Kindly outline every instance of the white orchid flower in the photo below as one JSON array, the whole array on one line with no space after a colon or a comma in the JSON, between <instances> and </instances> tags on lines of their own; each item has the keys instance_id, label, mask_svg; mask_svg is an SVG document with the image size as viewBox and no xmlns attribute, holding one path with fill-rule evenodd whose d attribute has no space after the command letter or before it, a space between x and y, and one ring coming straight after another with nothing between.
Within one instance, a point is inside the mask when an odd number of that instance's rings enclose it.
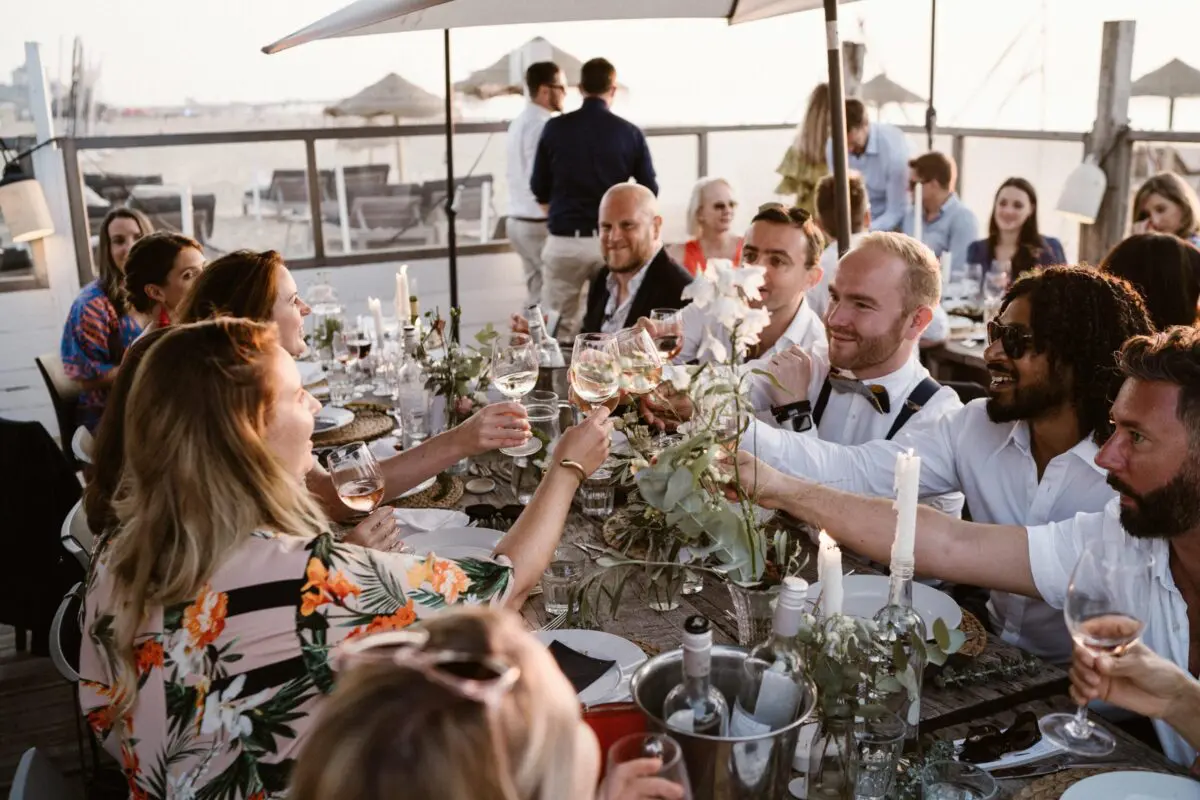
<instances>
[{"instance_id":1,"label":"white orchid flower","mask_svg":"<svg viewBox=\"0 0 1200 800\"><path fill-rule=\"evenodd\" d=\"M669 382L674 390L680 392L686 392L690 387L692 379L691 373L686 366L668 364L663 366L663 380Z\"/></svg>"},{"instance_id":2,"label":"white orchid flower","mask_svg":"<svg viewBox=\"0 0 1200 800\"><path fill-rule=\"evenodd\" d=\"M714 279L715 273L706 268L700 271L692 282L682 289L681 297L685 300L691 300L696 307L705 310L717 295L717 286Z\"/></svg>"},{"instance_id":3,"label":"white orchid flower","mask_svg":"<svg viewBox=\"0 0 1200 800\"><path fill-rule=\"evenodd\" d=\"M735 295L719 295L711 305L709 312L710 316L716 319L725 329L731 331L742 320L749 309L745 302Z\"/></svg>"},{"instance_id":4,"label":"white orchid flower","mask_svg":"<svg viewBox=\"0 0 1200 800\"><path fill-rule=\"evenodd\" d=\"M706 353L710 354L715 361L724 363L728 358L728 350L724 342L713 335L708 327L705 327L698 353L698 358L703 359Z\"/></svg>"},{"instance_id":5,"label":"white orchid flower","mask_svg":"<svg viewBox=\"0 0 1200 800\"><path fill-rule=\"evenodd\" d=\"M248 698L237 699L246 682L245 673L237 676L223 692L208 694L200 733L210 735L223 731L227 732L230 738L241 738L249 735L253 729L251 720L244 712L250 711L268 700L272 690L267 689Z\"/></svg>"},{"instance_id":6,"label":"white orchid flower","mask_svg":"<svg viewBox=\"0 0 1200 800\"><path fill-rule=\"evenodd\" d=\"M744 266L732 271L732 278L735 285L740 288L748 300L761 300L760 288L765 284L765 268L756 266Z\"/></svg>"},{"instance_id":7,"label":"white orchid flower","mask_svg":"<svg viewBox=\"0 0 1200 800\"><path fill-rule=\"evenodd\" d=\"M739 329L739 345L756 344L760 341L760 334L770 323L770 313L763 308L751 308L746 311Z\"/></svg>"}]
</instances>

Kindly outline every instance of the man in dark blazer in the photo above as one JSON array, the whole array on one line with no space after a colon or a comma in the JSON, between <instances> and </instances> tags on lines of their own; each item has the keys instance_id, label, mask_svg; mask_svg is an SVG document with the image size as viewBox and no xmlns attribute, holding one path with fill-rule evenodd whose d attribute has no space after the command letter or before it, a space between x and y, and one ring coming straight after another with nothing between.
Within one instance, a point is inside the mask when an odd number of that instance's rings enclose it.
<instances>
[{"instance_id":1,"label":"man in dark blazer","mask_svg":"<svg viewBox=\"0 0 1200 800\"><path fill-rule=\"evenodd\" d=\"M681 296L683 288L691 282L691 275L666 254L660 238L662 222L654 193L640 184L622 183L610 188L603 196L599 211L600 248L606 265L590 282L582 332L613 332L635 325L639 318L648 317L654 308L681 308L685 303Z\"/></svg>"}]
</instances>

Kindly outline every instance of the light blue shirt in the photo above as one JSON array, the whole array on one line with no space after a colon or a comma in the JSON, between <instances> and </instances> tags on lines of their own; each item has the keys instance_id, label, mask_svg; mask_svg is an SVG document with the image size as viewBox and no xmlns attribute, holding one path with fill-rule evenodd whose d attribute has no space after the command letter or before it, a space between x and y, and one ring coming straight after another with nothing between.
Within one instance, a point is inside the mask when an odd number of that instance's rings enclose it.
<instances>
[{"instance_id":1,"label":"light blue shirt","mask_svg":"<svg viewBox=\"0 0 1200 800\"><path fill-rule=\"evenodd\" d=\"M971 210L960 201L956 193L951 192L938 214L932 221L924 219L921 230L921 241L940 257L943 252L950 252L952 257L951 270L960 271L967 262L967 251L972 242L979 238L979 225L976 217ZM905 216L903 228L905 233L912 234L915 222L911 208Z\"/></svg>"},{"instance_id":2,"label":"light blue shirt","mask_svg":"<svg viewBox=\"0 0 1200 800\"><path fill-rule=\"evenodd\" d=\"M863 155L848 154L848 165L850 169L859 172L866 184L870 206L872 230L889 231L897 230L902 223L909 204L908 186L909 172L909 152L905 134L898 128L889 124L869 123L867 144ZM832 143L831 139L826 146L827 165L833 173Z\"/></svg>"}]
</instances>

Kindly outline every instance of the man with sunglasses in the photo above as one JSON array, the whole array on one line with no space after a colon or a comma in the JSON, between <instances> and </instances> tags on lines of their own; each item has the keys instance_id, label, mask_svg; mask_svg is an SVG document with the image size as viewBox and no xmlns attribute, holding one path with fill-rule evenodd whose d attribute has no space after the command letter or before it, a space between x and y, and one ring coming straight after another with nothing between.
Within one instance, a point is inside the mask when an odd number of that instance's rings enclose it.
<instances>
[{"instance_id":1,"label":"man with sunglasses","mask_svg":"<svg viewBox=\"0 0 1200 800\"><path fill-rule=\"evenodd\" d=\"M542 61L530 65L525 74L528 102L524 110L510 123L506 138L507 152L506 169L509 197L509 212L506 223L507 236L522 259L527 289L526 307L540 302L542 287L542 251L548 236L546 213L530 189L530 180L539 139L546 124L555 114L563 111L567 88L562 71L553 61Z\"/></svg>"},{"instance_id":2,"label":"man with sunglasses","mask_svg":"<svg viewBox=\"0 0 1200 800\"><path fill-rule=\"evenodd\" d=\"M1016 525L1043 525L1083 512L1100 511L1113 496L1103 469L1094 462L1098 449L1112 430L1108 412L1122 380L1116 368L1116 353L1128 338L1152 331L1142 300L1128 283L1086 268L1054 267L1020 278L1006 294L984 355L991 378L987 400L979 399L930 421L907 425L891 440L848 446L755 424L744 446L781 471L861 494L893 497L896 455L911 448L922 459L920 493L925 496L963 491L971 517L980 522ZM1070 658L1071 644L1060 612L1029 598L993 591L989 605L990 622L1004 640L1063 664Z\"/></svg>"},{"instance_id":3,"label":"man with sunglasses","mask_svg":"<svg viewBox=\"0 0 1200 800\"><path fill-rule=\"evenodd\" d=\"M978 498L992 500L990 525L965 522L925 509L918 510L915 564L918 573L1032 598L1062 617L1074 571L1085 551L1102 567L1141 567L1143 571L1116 569L1102 584L1124 600L1121 610L1145 626L1140 635L1145 645L1195 676L1200 669L1200 330L1180 325L1159 334L1136 336L1124 344L1114 364L1100 369L1105 385L1121 385L1094 438L1104 444L1097 450L1091 438L1072 449L1071 458L1080 462L1087 453L1095 462L1094 469L1059 458L1050 460L1032 497L1018 497L1021 481L1034 485L1033 466L1048 454L1044 416L1030 422L1032 437L1021 436L1032 452L1028 473L1012 477L1003 452L986 453L989 442L975 445L985 458L992 490L967 489L973 512ZM891 501L860 497L783 475L743 452L738 455L741 480L765 507L782 509L825 529L837 540L871 558L886 560L894 539L895 513ZM1010 300L988 357L996 356L1000 375L1036 369L1030 357L1054 336L1035 324L1031 331L1026 311L1012 310L1027 294ZM1193 765L1197 751L1163 720L1153 723L1166 755L1178 764ZM1148 328L1140 302L1123 301L1095 311L1111 311L1110 326ZM1016 412L1015 390L1025 378L1021 375L1004 389L1003 410L1010 416ZM1058 490L1069 499L1044 514L1051 483L1067 484ZM1082 411L1075 424L1082 429L1091 401L1079 395L1080 386L1069 387ZM999 506L1024 501L1033 505L1026 513L1007 513ZM1007 345L1022 353L1014 359L996 352ZM1108 698L1129 706L1127 693ZM1101 296L1094 291L1079 302L1092 303ZM1000 498L1001 485L1014 497ZM1019 402L1032 409L1029 395ZM1032 310L1042 310L1035 296ZM1081 668L1091 669L1090 655ZM1013 289L1032 280L1023 277Z\"/></svg>"}]
</instances>

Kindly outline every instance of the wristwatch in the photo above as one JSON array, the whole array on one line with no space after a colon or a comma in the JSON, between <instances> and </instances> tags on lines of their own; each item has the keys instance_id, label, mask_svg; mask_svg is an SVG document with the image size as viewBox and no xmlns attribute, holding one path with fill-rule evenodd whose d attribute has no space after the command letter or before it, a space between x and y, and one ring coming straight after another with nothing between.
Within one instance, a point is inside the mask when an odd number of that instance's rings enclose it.
<instances>
[{"instance_id":1,"label":"wristwatch","mask_svg":"<svg viewBox=\"0 0 1200 800\"><path fill-rule=\"evenodd\" d=\"M801 400L786 405L772 407L771 411L774 417L781 427L790 429L796 432L804 432L809 430L813 427L812 412L811 404L806 400Z\"/></svg>"}]
</instances>

